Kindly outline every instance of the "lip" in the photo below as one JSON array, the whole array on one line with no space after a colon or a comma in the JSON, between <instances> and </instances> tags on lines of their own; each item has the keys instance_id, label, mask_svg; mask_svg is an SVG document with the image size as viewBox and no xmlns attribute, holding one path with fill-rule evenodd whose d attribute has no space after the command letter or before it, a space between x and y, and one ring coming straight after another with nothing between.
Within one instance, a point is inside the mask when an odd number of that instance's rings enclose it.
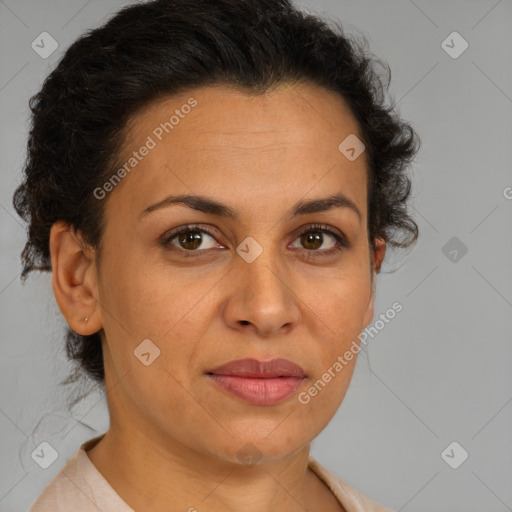
<instances>
[{"instance_id":1,"label":"lip","mask_svg":"<svg viewBox=\"0 0 512 512\"><path fill-rule=\"evenodd\" d=\"M214 383L226 392L252 404L259 405L274 405L285 400L296 393L306 377L304 370L299 366L286 359L274 359L267 361L261 361L254 359L242 359L229 362L210 371L206 374Z\"/></svg>"},{"instance_id":2,"label":"lip","mask_svg":"<svg viewBox=\"0 0 512 512\"><path fill-rule=\"evenodd\" d=\"M207 373L218 375L225 375L242 377L263 378L292 377L303 378L306 376L304 370L296 364L288 360L280 358L265 361L261 361L251 358L246 358L229 362L210 371Z\"/></svg>"}]
</instances>

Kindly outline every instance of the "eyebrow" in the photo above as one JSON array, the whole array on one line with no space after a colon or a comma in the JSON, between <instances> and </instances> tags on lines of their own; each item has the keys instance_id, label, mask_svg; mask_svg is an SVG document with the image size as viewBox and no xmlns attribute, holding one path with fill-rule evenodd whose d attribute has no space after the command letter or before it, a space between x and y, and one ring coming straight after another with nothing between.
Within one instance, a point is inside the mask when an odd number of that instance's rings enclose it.
<instances>
[{"instance_id":1,"label":"eyebrow","mask_svg":"<svg viewBox=\"0 0 512 512\"><path fill-rule=\"evenodd\" d=\"M183 205L195 210L220 217L236 220L240 217L237 210L214 199L199 195L183 194L181 195L172 195L155 204L149 206L143 210L139 216L141 218L154 211L173 205ZM289 219L297 216L327 211L336 208L347 208L356 213L360 223L362 218L361 212L353 201L341 193L337 193L324 198L320 198L306 201L302 200L295 204L287 215Z\"/></svg>"}]
</instances>

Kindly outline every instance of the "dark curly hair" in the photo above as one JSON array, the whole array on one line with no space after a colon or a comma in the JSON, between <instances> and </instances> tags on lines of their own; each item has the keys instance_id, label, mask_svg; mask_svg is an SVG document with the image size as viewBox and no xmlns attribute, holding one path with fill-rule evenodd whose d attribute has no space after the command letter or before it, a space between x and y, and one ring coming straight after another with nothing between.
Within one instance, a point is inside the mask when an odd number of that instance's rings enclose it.
<instances>
[{"instance_id":1,"label":"dark curly hair","mask_svg":"<svg viewBox=\"0 0 512 512\"><path fill-rule=\"evenodd\" d=\"M386 106L386 93L391 75L389 67L367 51L367 43L345 35L339 21L331 24L314 15L297 10L289 0L156 0L125 7L99 28L88 31L69 47L57 66L46 79L41 89L29 102L32 116L23 181L16 190L13 199L14 208L28 224L28 240L21 255L23 266L22 283L31 270L51 271L49 240L51 226L58 220L67 221L100 256L105 202L96 199L92 191L106 182L116 169L128 121L145 106L157 99L196 87L227 84L249 93L264 92L281 84L309 83L337 93L344 99L359 124L366 150L368 173L368 236L371 249L377 236L396 248L413 246L418 237L418 226L407 212L406 203L411 191L411 182L405 172L419 148L420 141L412 127L399 119L394 105ZM87 376L104 386L104 370L100 331L92 335L82 336L67 328L66 354L75 365L71 381ZM377 71L377 64L387 70L387 84Z\"/></svg>"}]
</instances>

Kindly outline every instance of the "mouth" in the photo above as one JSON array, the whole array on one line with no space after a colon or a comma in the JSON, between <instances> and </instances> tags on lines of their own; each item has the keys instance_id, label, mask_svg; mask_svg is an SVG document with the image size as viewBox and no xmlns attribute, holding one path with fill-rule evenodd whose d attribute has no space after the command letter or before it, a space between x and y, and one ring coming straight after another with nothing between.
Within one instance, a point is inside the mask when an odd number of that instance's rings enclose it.
<instances>
[{"instance_id":1,"label":"mouth","mask_svg":"<svg viewBox=\"0 0 512 512\"><path fill-rule=\"evenodd\" d=\"M243 359L230 362L214 369L206 374L220 389L245 401L257 405L274 405L283 401L295 394L306 378L304 370L299 366L286 359L275 359L268 361L259 361L255 359Z\"/></svg>"}]
</instances>

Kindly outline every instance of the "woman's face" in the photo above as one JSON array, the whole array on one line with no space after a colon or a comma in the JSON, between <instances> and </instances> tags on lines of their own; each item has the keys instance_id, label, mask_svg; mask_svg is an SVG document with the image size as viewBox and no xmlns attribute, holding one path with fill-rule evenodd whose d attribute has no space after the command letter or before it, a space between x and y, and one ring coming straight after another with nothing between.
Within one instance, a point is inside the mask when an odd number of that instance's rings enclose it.
<instances>
[{"instance_id":1,"label":"woman's face","mask_svg":"<svg viewBox=\"0 0 512 512\"><path fill-rule=\"evenodd\" d=\"M337 147L349 136L361 137L358 125L341 98L320 88L305 85L283 87L263 95L248 95L223 86L198 89L155 102L131 120L119 165L127 164L120 182L106 194L103 248L96 289L98 308L93 317L104 330L104 359L112 427L159 441L162 446L180 446L224 460L237 462L259 458L262 462L282 459L303 449L331 420L346 393L356 360L343 357L374 315L367 229L367 180L365 154L350 159ZM299 366L303 373L290 375L284 367L274 366L276 374L243 373L240 365L225 372L213 371L228 362L250 358L262 362L283 358ZM166 198L183 195L198 196L226 206L208 206L196 200L174 204ZM328 209L314 204L295 213L297 207L338 194L343 198ZM266 368L253 362L245 371L264 372ZM173 236L190 224L190 233ZM380 250L376 260L378 268L384 252Z\"/></svg>"}]
</instances>

